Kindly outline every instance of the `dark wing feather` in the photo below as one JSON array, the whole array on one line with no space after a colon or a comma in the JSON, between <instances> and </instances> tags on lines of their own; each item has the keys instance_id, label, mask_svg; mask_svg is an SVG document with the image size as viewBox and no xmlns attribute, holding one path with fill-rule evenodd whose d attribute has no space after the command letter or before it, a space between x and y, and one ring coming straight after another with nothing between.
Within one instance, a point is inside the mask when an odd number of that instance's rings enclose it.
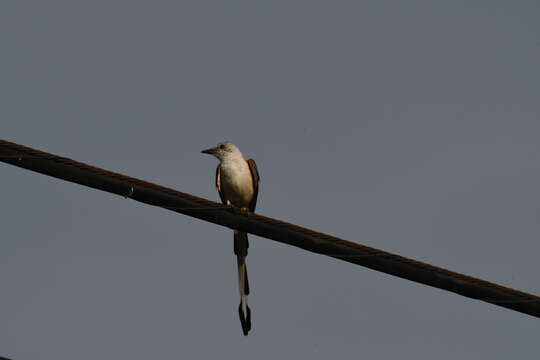
<instances>
[{"instance_id":1,"label":"dark wing feather","mask_svg":"<svg viewBox=\"0 0 540 360\"><path fill-rule=\"evenodd\" d=\"M249 211L254 212L256 206L259 188L260 177L258 171L255 161L252 159L248 159L247 162L251 173L253 184L253 189L254 191L252 199L249 205Z\"/></svg>"},{"instance_id":2,"label":"dark wing feather","mask_svg":"<svg viewBox=\"0 0 540 360\"><path fill-rule=\"evenodd\" d=\"M216 180L215 178L216 183L216 187L219 195L221 199L222 203L226 205L226 201L224 196L222 183L221 176L221 164L219 164L216 169Z\"/></svg>"}]
</instances>

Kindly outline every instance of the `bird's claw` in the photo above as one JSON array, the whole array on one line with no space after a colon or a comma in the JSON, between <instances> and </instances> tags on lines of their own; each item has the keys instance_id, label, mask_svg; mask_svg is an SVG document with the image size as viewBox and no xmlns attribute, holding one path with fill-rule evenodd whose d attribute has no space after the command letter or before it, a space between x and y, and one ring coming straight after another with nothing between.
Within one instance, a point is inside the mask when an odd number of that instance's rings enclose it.
<instances>
[{"instance_id":1,"label":"bird's claw","mask_svg":"<svg viewBox=\"0 0 540 360\"><path fill-rule=\"evenodd\" d=\"M232 212L236 214L248 216L246 215L249 215L249 209L245 207L239 208L234 206L228 202L226 205L227 209Z\"/></svg>"}]
</instances>

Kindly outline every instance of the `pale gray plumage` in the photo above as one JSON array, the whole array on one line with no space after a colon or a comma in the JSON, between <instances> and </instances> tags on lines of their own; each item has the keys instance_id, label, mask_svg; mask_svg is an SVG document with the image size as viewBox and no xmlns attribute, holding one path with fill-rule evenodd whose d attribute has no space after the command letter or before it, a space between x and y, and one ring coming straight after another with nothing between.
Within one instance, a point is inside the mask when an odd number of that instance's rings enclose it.
<instances>
[{"instance_id":1,"label":"pale gray plumage","mask_svg":"<svg viewBox=\"0 0 540 360\"><path fill-rule=\"evenodd\" d=\"M212 148L202 151L203 153L210 154L219 159L220 163L216 170L216 186L221 199L224 204L238 208L244 211L254 211L256 204L258 193L259 176L256 164L253 159L245 160L239 149L233 144L229 142L221 142ZM236 230L234 232L234 252L237 256L239 287L240 294L239 315L244 335L247 335L251 327L251 311L247 303L247 296L249 293L249 283L247 275L247 269L245 261L249 247L247 233Z\"/></svg>"}]
</instances>

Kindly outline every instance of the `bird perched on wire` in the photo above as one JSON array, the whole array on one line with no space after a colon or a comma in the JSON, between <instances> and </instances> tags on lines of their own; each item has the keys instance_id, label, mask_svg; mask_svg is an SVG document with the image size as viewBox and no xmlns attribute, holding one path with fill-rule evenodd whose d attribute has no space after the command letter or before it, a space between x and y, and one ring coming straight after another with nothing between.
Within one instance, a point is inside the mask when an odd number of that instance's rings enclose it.
<instances>
[{"instance_id":1,"label":"bird perched on wire","mask_svg":"<svg viewBox=\"0 0 540 360\"><path fill-rule=\"evenodd\" d=\"M246 211L254 212L257 200L260 179L255 161L251 159L245 160L238 147L227 141L219 143L212 148L202 151L202 153L214 155L221 163L217 166L215 184L220 197L223 204L240 209L242 211ZM251 328L251 311L247 303L247 297L249 293L249 285L245 260L248 252L248 240L247 233L236 230L234 230L234 252L237 257L238 273L240 296L239 313L242 330L246 337Z\"/></svg>"}]
</instances>

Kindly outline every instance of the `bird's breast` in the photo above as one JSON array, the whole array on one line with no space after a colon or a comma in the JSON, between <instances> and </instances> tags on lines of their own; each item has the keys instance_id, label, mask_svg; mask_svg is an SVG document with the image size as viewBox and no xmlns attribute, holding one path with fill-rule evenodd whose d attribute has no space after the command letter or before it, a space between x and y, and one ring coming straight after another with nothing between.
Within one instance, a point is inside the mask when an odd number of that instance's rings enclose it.
<instances>
[{"instance_id":1,"label":"bird's breast","mask_svg":"<svg viewBox=\"0 0 540 360\"><path fill-rule=\"evenodd\" d=\"M242 162L230 163L222 163L221 168L221 173L223 190L226 200L228 200L236 207L248 207L253 195L253 184L250 170L244 159Z\"/></svg>"}]
</instances>

